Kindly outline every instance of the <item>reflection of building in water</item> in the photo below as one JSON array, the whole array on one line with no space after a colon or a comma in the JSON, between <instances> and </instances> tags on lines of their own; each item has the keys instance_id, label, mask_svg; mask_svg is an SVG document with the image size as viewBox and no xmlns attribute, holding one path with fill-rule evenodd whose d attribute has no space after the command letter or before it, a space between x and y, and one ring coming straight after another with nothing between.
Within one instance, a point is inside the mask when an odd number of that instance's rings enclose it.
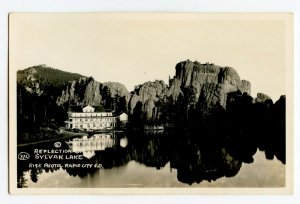
<instances>
[{"instance_id":1,"label":"reflection of building in water","mask_svg":"<svg viewBox=\"0 0 300 204\"><path fill-rule=\"evenodd\" d=\"M125 138L121 138L120 141L120 146L124 148L128 145L128 141L127 137L123 137Z\"/></svg>"},{"instance_id":2,"label":"reflection of building in water","mask_svg":"<svg viewBox=\"0 0 300 204\"><path fill-rule=\"evenodd\" d=\"M87 106L83 108L79 106L70 106L69 109L68 114L69 120L65 121L67 130L68 129L85 129L89 130L104 129L111 129L115 128L116 124L116 117L110 112L106 110L101 106L97 106L93 107L88 105L89 106Z\"/></svg>"},{"instance_id":3,"label":"reflection of building in water","mask_svg":"<svg viewBox=\"0 0 300 204\"><path fill-rule=\"evenodd\" d=\"M84 157L88 158L88 159L93 157L95 155L95 151L102 151L108 148L112 147L116 144L115 139L112 134L102 133L104 134L96 134L89 138L86 136L81 137L83 138L76 138L68 142L66 142L69 146L70 150L75 153L80 153L82 152Z\"/></svg>"}]
</instances>

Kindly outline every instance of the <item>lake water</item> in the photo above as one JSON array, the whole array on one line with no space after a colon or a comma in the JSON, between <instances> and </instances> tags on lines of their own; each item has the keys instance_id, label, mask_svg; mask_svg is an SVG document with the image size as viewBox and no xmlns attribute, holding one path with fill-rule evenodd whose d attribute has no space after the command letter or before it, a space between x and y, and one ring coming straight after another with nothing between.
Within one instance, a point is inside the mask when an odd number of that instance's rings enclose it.
<instances>
[{"instance_id":1,"label":"lake water","mask_svg":"<svg viewBox=\"0 0 300 204\"><path fill-rule=\"evenodd\" d=\"M205 142L163 132L133 133L101 133L88 137L87 136L27 146L18 148L18 154L26 152L31 156L26 160L18 160L18 188L73 188L130 187L285 187L285 165L275 157L271 160L267 160L264 152L257 149L240 147L241 152L237 153L237 148L225 143Z\"/></svg>"}]
</instances>

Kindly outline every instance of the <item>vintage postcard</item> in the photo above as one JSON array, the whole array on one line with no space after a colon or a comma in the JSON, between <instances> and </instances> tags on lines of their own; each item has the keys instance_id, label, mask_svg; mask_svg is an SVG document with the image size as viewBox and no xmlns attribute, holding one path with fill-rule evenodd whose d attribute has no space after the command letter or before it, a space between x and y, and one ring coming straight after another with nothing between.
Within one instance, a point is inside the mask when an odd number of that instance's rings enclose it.
<instances>
[{"instance_id":1,"label":"vintage postcard","mask_svg":"<svg viewBox=\"0 0 300 204\"><path fill-rule=\"evenodd\" d=\"M9 184L10 194L293 194L293 188L293 14L288 13L79 13L10 13L9 18Z\"/></svg>"}]
</instances>

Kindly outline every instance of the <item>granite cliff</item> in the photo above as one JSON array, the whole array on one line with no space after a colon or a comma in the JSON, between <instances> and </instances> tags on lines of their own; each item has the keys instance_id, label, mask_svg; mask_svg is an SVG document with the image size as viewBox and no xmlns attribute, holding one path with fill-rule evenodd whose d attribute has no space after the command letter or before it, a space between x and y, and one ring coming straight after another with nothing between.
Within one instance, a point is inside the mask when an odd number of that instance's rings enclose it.
<instances>
[{"instance_id":1,"label":"granite cliff","mask_svg":"<svg viewBox=\"0 0 300 204\"><path fill-rule=\"evenodd\" d=\"M202 64L197 61L193 62L188 60L178 63L176 66L176 74L174 78L170 81L170 90L180 89L180 91L172 92L167 93L175 99L178 97L177 93L182 93L192 101L196 103L200 100L207 103L207 104L214 105L219 102L225 109L226 105L226 97L228 93L238 91L245 92L250 95L251 90L251 86L250 82L245 80L241 80L240 77L235 69L230 67L223 67L208 63Z\"/></svg>"},{"instance_id":2,"label":"granite cliff","mask_svg":"<svg viewBox=\"0 0 300 204\"><path fill-rule=\"evenodd\" d=\"M70 81L66 86L61 92L61 95L57 97L56 104L63 107L67 109L69 105L75 105L84 106L88 105L95 106L103 105L107 109L118 112L127 112L127 106L129 93L127 89L123 84L116 82L106 82L102 83L95 81L92 77L86 78L88 77L82 77L78 80Z\"/></svg>"},{"instance_id":3,"label":"granite cliff","mask_svg":"<svg viewBox=\"0 0 300 204\"><path fill-rule=\"evenodd\" d=\"M174 77L169 79L169 84L167 85L162 81L157 80L153 82L148 82L138 85L130 97L128 106L129 114L132 115L136 105L140 102L141 110L135 110L143 114L139 117L147 122L154 121L159 121L161 116L163 115L162 111L162 107L167 106L173 106L180 105L183 110L184 114L195 108L198 103L206 104L207 108L214 107L219 104L224 108L226 108L227 97L228 93L239 91L250 95L251 89L251 85L249 81L241 80L240 77L235 69L230 67L223 67L208 63L202 64L197 61L193 62L189 60L178 63L175 67L176 72Z\"/></svg>"}]
</instances>

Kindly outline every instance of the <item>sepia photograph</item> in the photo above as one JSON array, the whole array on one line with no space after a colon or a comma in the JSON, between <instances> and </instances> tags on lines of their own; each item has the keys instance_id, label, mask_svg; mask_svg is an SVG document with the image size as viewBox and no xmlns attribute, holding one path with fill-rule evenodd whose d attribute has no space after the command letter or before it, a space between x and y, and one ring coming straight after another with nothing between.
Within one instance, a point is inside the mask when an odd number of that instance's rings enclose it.
<instances>
[{"instance_id":1,"label":"sepia photograph","mask_svg":"<svg viewBox=\"0 0 300 204\"><path fill-rule=\"evenodd\" d=\"M293 13L75 13L9 13L9 61L9 91L9 189L11 194L117 194L193 194L293 194Z\"/></svg>"}]
</instances>

